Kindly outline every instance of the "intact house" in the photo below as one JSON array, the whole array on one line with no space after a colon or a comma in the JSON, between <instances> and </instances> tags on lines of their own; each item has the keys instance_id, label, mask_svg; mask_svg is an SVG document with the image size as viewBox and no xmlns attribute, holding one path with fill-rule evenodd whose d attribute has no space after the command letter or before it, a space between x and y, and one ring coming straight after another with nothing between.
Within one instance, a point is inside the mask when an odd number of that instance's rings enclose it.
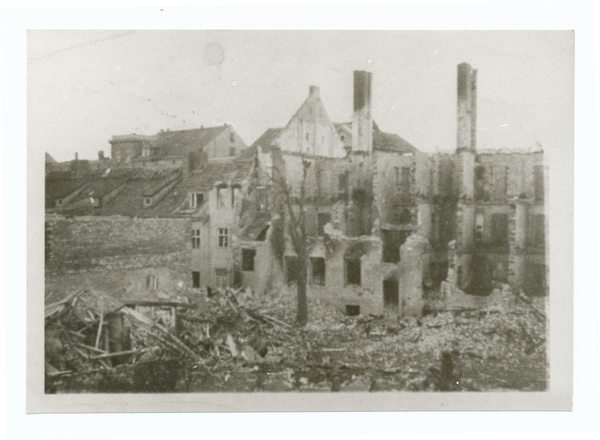
<instances>
[{"instance_id":1,"label":"intact house","mask_svg":"<svg viewBox=\"0 0 600 440\"><path fill-rule=\"evenodd\" d=\"M221 126L175 131L163 130L152 136L133 134L115 136L109 141L111 145L111 155L114 167L126 167L159 169L184 167L190 170L194 169L206 160L236 157L247 146L231 125L225 124Z\"/></svg>"},{"instance_id":2,"label":"intact house","mask_svg":"<svg viewBox=\"0 0 600 440\"><path fill-rule=\"evenodd\" d=\"M46 268L46 289L50 290L82 285L114 293L119 297L174 297L198 285L197 273L216 274L211 266L199 264L200 236L194 234L212 220L223 230L232 235L232 212L224 223L219 216L228 211L216 197L228 191L238 194L236 184L252 163L237 160L246 146L229 125L214 129L203 129L186 132L166 132L152 158L162 156L161 149L173 152L185 144L179 167L135 165L136 157L129 164L111 161L107 169L92 169L87 161L75 160L46 171L46 226L45 230ZM218 255L223 255L215 249L207 264L214 261L217 268L222 268ZM217 280L206 275L201 278L203 285L214 286ZM208 229L201 232L208 245L212 232ZM221 245L230 244L230 236L221 240ZM214 203L218 210L214 213L207 208ZM223 177L232 170L232 180ZM229 275L231 261L226 260ZM177 145L168 144L166 137Z\"/></svg>"},{"instance_id":3,"label":"intact house","mask_svg":"<svg viewBox=\"0 0 600 440\"><path fill-rule=\"evenodd\" d=\"M69 170L48 171L46 178L47 289L67 281L91 283L129 295L151 291L165 295L208 287L247 286L259 293L276 292L298 280L298 256L289 234L290 214L287 201L297 213L300 200L304 206L308 247L308 294L331 304L348 315L369 314L396 316L419 316L423 311L425 291L438 289L442 281L465 293L487 296L498 283L507 283L532 295L548 295L546 225L544 198L547 177L542 150L485 151L476 149L477 72L464 62L457 67L457 145L453 151L425 154L400 136L382 131L373 119L372 73L354 71L353 121L332 123L315 85L285 127L269 129L247 149L230 126L179 132L163 132L151 137L135 135L112 137L112 168L92 171L80 161L71 162ZM287 197L282 188L292 189Z\"/></svg>"}]
</instances>

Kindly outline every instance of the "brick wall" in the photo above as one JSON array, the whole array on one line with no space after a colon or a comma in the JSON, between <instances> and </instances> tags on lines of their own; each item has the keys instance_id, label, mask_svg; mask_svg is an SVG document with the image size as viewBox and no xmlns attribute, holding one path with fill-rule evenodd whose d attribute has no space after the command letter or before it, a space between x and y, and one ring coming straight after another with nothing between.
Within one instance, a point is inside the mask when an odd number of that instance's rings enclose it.
<instances>
[{"instance_id":1,"label":"brick wall","mask_svg":"<svg viewBox=\"0 0 600 440\"><path fill-rule=\"evenodd\" d=\"M60 274L95 271L129 269L153 266L164 266L181 269L190 267L190 255L191 241L190 237L191 223L190 219L166 218L156 218L144 219L116 217L78 217L69 219L49 217L46 220L50 233L49 243L52 255L46 265L46 274Z\"/></svg>"}]
</instances>

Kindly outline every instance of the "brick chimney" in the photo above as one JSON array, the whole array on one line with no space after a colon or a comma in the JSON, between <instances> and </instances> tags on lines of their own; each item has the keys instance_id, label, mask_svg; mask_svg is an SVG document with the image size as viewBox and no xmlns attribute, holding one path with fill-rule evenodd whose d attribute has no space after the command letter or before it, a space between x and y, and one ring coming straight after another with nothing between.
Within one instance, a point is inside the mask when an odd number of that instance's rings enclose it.
<instances>
[{"instance_id":1,"label":"brick chimney","mask_svg":"<svg viewBox=\"0 0 600 440\"><path fill-rule=\"evenodd\" d=\"M354 71L354 106L352 126L353 137L352 138L352 152L372 152L372 129L373 125L372 116L372 104L371 100L372 94L372 73L365 71Z\"/></svg>"},{"instance_id":2,"label":"brick chimney","mask_svg":"<svg viewBox=\"0 0 600 440\"><path fill-rule=\"evenodd\" d=\"M104 151L103 150L99 150L101 151L98 151L98 159L99 161L103 161L105 159L104 155Z\"/></svg>"},{"instance_id":3,"label":"brick chimney","mask_svg":"<svg viewBox=\"0 0 600 440\"><path fill-rule=\"evenodd\" d=\"M457 66L457 150L468 150L475 151L476 147L476 108L477 86L477 70L471 68L468 63L462 63Z\"/></svg>"},{"instance_id":4,"label":"brick chimney","mask_svg":"<svg viewBox=\"0 0 600 440\"><path fill-rule=\"evenodd\" d=\"M320 88L317 86L309 86L309 95L318 98L320 95Z\"/></svg>"}]
</instances>

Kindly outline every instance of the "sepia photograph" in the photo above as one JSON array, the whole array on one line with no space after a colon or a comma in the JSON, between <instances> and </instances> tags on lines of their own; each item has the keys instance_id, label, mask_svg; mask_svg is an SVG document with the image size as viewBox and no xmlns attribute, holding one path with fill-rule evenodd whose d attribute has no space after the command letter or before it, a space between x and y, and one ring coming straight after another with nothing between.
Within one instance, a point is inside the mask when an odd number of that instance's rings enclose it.
<instances>
[{"instance_id":1,"label":"sepia photograph","mask_svg":"<svg viewBox=\"0 0 600 440\"><path fill-rule=\"evenodd\" d=\"M564 30L480 31L288 30L27 30L27 149L43 158L43 292L28 293L43 301L43 343L43 394L259 394L346 393L348 402L374 392L433 396L448 393L549 393L553 370L550 361L551 259L549 183L555 176L548 157L574 150L574 32Z\"/></svg>"}]
</instances>

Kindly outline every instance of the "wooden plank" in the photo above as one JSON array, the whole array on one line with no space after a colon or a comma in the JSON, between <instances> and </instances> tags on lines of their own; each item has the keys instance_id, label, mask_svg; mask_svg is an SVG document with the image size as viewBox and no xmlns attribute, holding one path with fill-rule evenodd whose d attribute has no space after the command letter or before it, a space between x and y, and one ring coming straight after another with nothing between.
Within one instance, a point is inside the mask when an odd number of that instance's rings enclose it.
<instances>
[{"instance_id":1,"label":"wooden plank","mask_svg":"<svg viewBox=\"0 0 600 440\"><path fill-rule=\"evenodd\" d=\"M104 316L104 312L103 310L101 311L100 322L98 326L98 330L95 345L96 350L99 346L100 338L102 330Z\"/></svg>"},{"instance_id":2,"label":"wooden plank","mask_svg":"<svg viewBox=\"0 0 600 440\"><path fill-rule=\"evenodd\" d=\"M140 350L130 350L103 354L90 356L90 359L94 360L105 359L118 356L125 355L127 355L144 352L146 350L144 349Z\"/></svg>"},{"instance_id":3,"label":"wooden plank","mask_svg":"<svg viewBox=\"0 0 600 440\"><path fill-rule=\"evenodd\" d=\"M83 344L79 343L75 343L74 345L76 345L80 347L88 349L92 351L97 352L101 354L106 354L107 352L103 350L99 349Z\"/></svg>"}]
</instances>

